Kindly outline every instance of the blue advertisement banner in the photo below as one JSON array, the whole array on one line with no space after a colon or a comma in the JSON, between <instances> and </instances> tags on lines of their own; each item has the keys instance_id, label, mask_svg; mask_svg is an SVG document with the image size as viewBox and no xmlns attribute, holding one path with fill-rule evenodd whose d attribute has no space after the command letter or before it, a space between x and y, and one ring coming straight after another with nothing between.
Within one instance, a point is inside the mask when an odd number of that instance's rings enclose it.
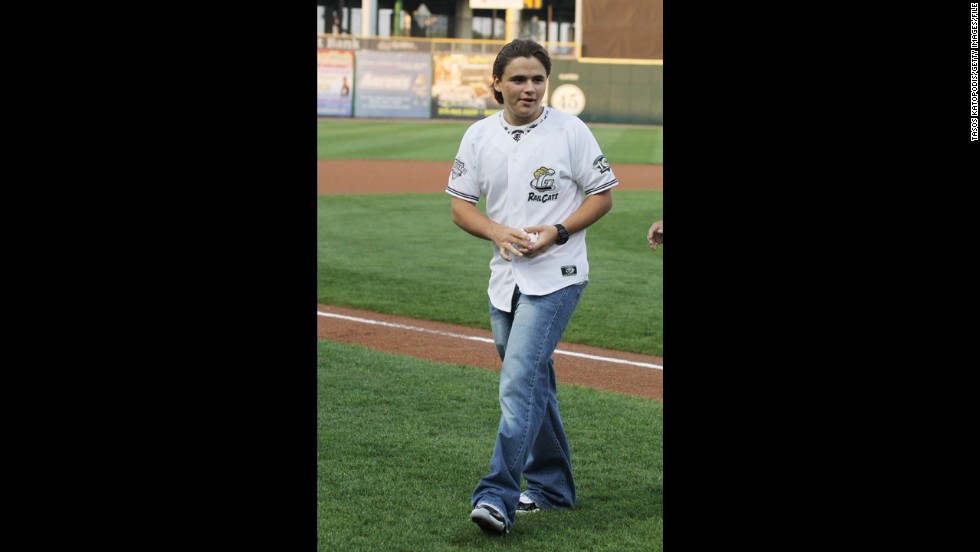
<instances>
[{"instance_id":1,"label":"blue advertisement banner","mask_svg":"<svg viewBox=\"0 0 980 552\"><path fill-rule=\"evenodd\" d=\"M431 55L427 53L399 52L383 52L360 50L355 57L356 73L356 94L354 104L354 112L357 117L413 118L430 118L432 61Z\"/></svg>"}]
</instances>

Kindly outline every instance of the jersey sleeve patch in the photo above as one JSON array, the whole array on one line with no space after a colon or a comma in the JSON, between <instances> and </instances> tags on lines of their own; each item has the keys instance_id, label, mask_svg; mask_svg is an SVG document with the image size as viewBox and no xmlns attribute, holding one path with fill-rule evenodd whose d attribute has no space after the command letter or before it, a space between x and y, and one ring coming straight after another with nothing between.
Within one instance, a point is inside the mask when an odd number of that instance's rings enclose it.
<instances>
[{"instance_id":1,"label":"jersey sleeve patch","mask_svg":"<svg viewBox=\"0 0 980 552\"><path fill-rule=\"evenodd\" d=\"M453 181L467 172L464 161L463 162L459 157L455 158L453 167L450 176Z\"/></svg>"}]
</instances>

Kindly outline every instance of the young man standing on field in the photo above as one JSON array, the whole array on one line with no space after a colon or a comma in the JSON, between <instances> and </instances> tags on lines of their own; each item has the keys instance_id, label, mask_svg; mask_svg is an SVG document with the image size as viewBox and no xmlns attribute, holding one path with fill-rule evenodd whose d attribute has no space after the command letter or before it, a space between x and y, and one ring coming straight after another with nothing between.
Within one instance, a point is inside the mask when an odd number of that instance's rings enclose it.
<instances>
[{"instance_id":1,"label":"young man standing on field","mask_svg":"<svg viewBox=\"0 0 980 552\"><path fill-rule=\"evenodd\" d=\"M452 221L468 233L491 242L493 253L488 291L490 320L496 349L502 361L499 386L501 416L488 472L472 493L470 518L487 532L508 533L517 513L552 508L572 508L576 501L569 448L559 413L552 355L588 281L589 269L584 230L612 209L611 189L618 183L590 130L579 118L542 105L551 68L549 52L532 40L515 40L502 48L493 65L493 94L503 110L471 125L464 135L445 190L452 196ZM480 198L486 198L486 216L476 207ZM521 492L522 477L527 483L526 492Z\"/></svg>"}]
</instances>

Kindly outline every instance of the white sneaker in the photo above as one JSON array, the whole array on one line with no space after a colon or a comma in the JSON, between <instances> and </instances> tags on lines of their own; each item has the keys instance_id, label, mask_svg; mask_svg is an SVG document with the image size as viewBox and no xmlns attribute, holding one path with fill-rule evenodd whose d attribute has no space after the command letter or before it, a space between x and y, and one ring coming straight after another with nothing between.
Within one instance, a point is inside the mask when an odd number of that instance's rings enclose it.
<instances>
[{"instance_id":1,"label":"white sneaker","mask_svg":"<svg viewBox=\"0 0 980 552\"><path fill-rule=\"evenodd\" d=\"M516 511L516 513L521 514L536 512L542 509L529 497L525 493L521 493Z\"/></svg>"},{"instance_id":2,"label":"white sneaker","mask_svg":"<svg viewBox=\"0 0 980 552\"><path fill-rule=\"evenodd\" d=\"M504 516L494 507L485 503L480 503L472 511L470 515L470 520L477 524L485 531L500 534L508 533Z\"/></svg>"}]
</instances>

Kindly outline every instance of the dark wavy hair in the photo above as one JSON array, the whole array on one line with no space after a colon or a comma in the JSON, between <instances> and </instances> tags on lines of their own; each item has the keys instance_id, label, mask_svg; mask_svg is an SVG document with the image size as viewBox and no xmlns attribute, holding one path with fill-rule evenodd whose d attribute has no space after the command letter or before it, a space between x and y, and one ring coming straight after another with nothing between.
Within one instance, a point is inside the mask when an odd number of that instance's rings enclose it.
<instances>
[{"instance_id":1,"label":"dark wavy hair","mask_svg":"<svg viewBox=\"0 0 980 552\"><path fill-rule=\"evenodd\" d=\"M501 78L506 67L512 59L520 57L533 57L538 59L542 64L546 71L546 76L550 76L552 66L549 53L544 47L532 40L516 39L505 45L497 55L493 65L493 77L497 79ZM491 86L495 100L500 104L504 103L502 94Z\"/></svg>"}]
</instances>

